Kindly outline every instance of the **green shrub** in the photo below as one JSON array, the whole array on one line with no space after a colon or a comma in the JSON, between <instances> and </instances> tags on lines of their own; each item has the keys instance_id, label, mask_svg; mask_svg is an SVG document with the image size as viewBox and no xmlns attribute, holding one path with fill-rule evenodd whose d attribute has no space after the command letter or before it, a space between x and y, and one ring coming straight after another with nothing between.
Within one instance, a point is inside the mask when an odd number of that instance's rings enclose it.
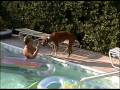
<instances>
[{"instance_id":1,"label":"green shrub","mask_svg":"<svg viewBox=\"0 0 120 90\"><path fill-rule=\"evenodd\" d=\"M116 44L119 42L117 38L119 38L117 36L120 31L119 26L120 14L118 6L114 6L116 5L116 2L114 1L1 1L0 4L0 6L4 12L2 12L3 16L2 17L7 13L7 20L4 19L4 20L9 22L10 23L6 24L6 27L13 28L13 27L16 28L23 27L33 29L37 31L41 31L46 33L50 33L56 31L60 31L77 32L75 33L80 32L82 31L86 33L85 37L83 41L82 48L83 48L94 51L99 52L106 54L108 54L108 50L111 48L116 47Z\"/></svg>"}]
</instances>

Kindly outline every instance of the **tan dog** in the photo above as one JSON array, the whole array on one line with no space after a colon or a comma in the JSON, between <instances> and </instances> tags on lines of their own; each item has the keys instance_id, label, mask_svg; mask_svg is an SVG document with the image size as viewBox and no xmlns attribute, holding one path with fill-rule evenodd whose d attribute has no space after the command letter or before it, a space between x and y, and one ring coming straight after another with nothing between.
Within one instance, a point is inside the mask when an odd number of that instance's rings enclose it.
<instances>
[{"instance_id":1,"label":"tan dog","mask_svg":"<svg viewBox=\"0 0 120 90\"><path fill-rule=\"evenodd\" d=\"M68 46L68 51L69 55L68 55L69 57L72 52L72 46L74 43L76 39L76 38L72 33L68 32L61 31L59 32L54 32L51 34L50 35L50 36L44 39L43 39L41 44L44 46L45 45L49 43L47 42L53 42L54 43L52 48L52 52L55 52L55 56L57 52L59 47L59 43L64 42L62 41L68 40L69 42L67 48Z\"/></svg>"}]
</instances>

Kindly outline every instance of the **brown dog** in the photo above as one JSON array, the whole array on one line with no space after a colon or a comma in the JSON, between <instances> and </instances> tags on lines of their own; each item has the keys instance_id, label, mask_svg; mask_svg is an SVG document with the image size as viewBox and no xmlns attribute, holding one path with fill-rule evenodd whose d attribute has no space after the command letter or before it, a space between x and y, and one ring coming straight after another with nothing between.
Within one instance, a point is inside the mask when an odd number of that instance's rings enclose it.
<instances>
[{"instance_id":1,"label":"brown dog","mask_svg":"<svg viewBox=\"0 0 120 90\"><path fill-rule=\"evenodd\" d=\"M45 45L49 43L47 42L53 42L54 43L52 49L54 53L55 51L55 55L56 55L56 51L57 53L59 47L59 43L64 42L62 41L68 40L69 42L67 48L68 46L68 51L69 55L68 55L69 57L72 52L72 46L74 43L76 39L76 38L72 33L68 32L61 31L59 32L54 32L51 34L50 35L50 36L44 39L43 40L41 44L44 46Z\"/></svg>"}]
</instances>

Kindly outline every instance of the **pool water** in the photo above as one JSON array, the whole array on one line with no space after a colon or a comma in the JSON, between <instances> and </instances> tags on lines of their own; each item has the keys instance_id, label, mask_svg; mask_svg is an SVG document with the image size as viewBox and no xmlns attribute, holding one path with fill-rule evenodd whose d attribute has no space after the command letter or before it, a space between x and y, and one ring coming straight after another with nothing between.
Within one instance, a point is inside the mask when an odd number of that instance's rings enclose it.
<instances>
[{"instance_id":1,"label":"pool water","mask_svg":"<svg viewBox=\"0 0 120 90\"><path fill-rule=\"evenodd\" d=\"M84 77L94 76L94 74L92 73L87 72L85 69L80 68L71 66L64 63L53 60L54 59L49 56L45 56L45 55L37 57L37 60L46 62L54 65L55 69L55 72L49 74L49 76L45 76L45 77L37 75L37 73L33 73L42 70L46 70L47 68L48 67L44 67L32 70L24 68L16 67L10 67L2 66L1 64L0 77L0 88L3 89L19 89L26 88L32 84L32 83L39 82L45 78L51 76L59 76L73 80L74 80L78 81L78 84L77 89L79 85L81 87L79 88L87 89L109 88L120 88L119 85L119 80L120 79L116 78L116 82L114 82L109 78L115 78L113 77L108 77L94 80L85 82L84 83L80 83L79 84L79 80ZM0 51L2 52L1 55L3 59L5 57L3 56L16 57L23 57L21 50L14 47L1 44L1 49ZM52 89L57 88L59 88L60 84L58 83L54 83L56 84L51 84L48 88ZM70 82L65 82L65 85L71 86L75 84L68 83Z\"/></svg>"},{"instance_id":2,"label":"pool water","mask_svg":"<svg viewBox=\"0 0 120 90\"><path fill-rule=\"evenodd\" d=\"M58 88L56 89L60 88L61 84L59 83L54 83L50 85L49 84L48 89L55 89Z\"/></svg>"}]
</instances>

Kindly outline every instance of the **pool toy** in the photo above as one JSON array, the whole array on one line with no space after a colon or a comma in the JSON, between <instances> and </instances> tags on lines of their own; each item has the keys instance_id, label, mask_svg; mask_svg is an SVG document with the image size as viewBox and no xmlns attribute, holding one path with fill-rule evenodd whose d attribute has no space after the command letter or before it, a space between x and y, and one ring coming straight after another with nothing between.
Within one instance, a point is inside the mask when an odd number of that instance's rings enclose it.
<instances>
[{"instance_id":1,"label":"pool toy","mask_svg":"<svg viewBox=\"0 0 120 90\"><path fill-rule=\"evenodd\" d=\"M12 30L8 29L4 29L6 30L0 31L0 39L4 39L9 38L12 36Z\"/></svg>"},{"instance_id":2,"label":"pool toy","mask_svg":"<svg viewBox=\"0 0 120 90\"><path fill-rule=\"evenodd\" d=\"M54 83L60 84L59 90L60 89L71 88L69 87L65 87L65 82L69 82L72 86L72 84L77 84L77 81L75 80L69 79L59 76L49 76L51 77L47 77L40 81L37 86L37 89L48 89L49 85L54 84L52 83L56 84ZM56 87L56 89L57 89L57 88Z\"/></svg>"}]
</instances>

